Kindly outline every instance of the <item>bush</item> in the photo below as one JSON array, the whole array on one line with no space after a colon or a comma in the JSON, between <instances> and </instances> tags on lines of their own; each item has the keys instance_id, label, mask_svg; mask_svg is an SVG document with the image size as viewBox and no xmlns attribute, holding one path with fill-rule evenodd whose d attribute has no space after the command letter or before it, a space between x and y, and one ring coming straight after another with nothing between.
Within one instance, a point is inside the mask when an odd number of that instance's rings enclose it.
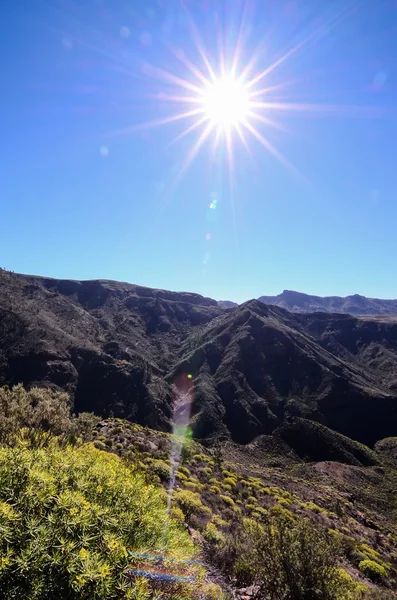
<instances>
[{"instance_id":1,"label":"bush","mask_svg":"<svg viewBox=\"0 0 397 600\"><path fill-rule=\"evenodd\" d=\"M54 441L45 449L40 448L32 449L22 442L13 448L0 447L0 581L1 597L7 600L18 598L33 600L50 600L54 598L102 600L151 597L149 588L146 596L139 596L138 589L149 582L130 581L125 577L129 564L127 549L156 551L163 548L180 556L191 556L192 545L186 533L172 521L168 521L161 491L146 483L143 477L126 466L118 456L100 451L90 444L75 448L68 446L61 448Z\"/></svg>"},{"instance_id":2,"label":"bush","mask_svg":"<svg viewBox=\"0 0 397 600\"><path fill-rule=\"evenodd\" d=\"M206 526L206 527L204 531L204 539L208 542L216 545L224 541L224 537L222 533L218 530L216 526L213 522L209 522Z\"/></svg>"},{"instance_id":3,"label":"bush","mask_svg":"<svg viewBox=\"0 0 397 600\"><path fill-rule=\"evenodd\" d=\"M67 394L46 389L34 388L28 392L25 388L20 384L11 388L0 388L0 406L1 440L12 443L21 428L35 428L56 435L67 433L72 433L71 415L69 398Z\"/></svg>"},{"instance_id":4,"label":"bush","mask_svg":"<svg viewBox=\"0 0 397 600\"><path fill-rule=\"evenodd\" d=\"M193 515L207 514L210 510L202 503L200 495L197 493L185 489L183 490L177 490L174 495L175 502L176 502L183 512L188 523Z\"/></svg>"},{"instance_id":5,"label":"bush","mask_svg":"<svg viewBox=\"0 0 397 600\"><path fill-rule=\"evenodd\" d=\"M164 482L169 481L171 474L171 469L170 465L163 460L159 459L150 459L149 466L151 471L152 471Z\"/></svg>"},{"instance_id":6,"label":"bush","mask_svg":"<svg viewBox=\"0 0 397 600\"><path fill-rule=\"evenodd\" d=\"M362 573L367 577L373 581L378 581L382 579L387 577L387 572L384 567L373 560L366 559L359 562L359 568Z\"/></svg>"},{"instance_id":7,"label":"bush","mask_svg":"<svg viewBox=\"0 0 397 600\"><path fill-rule=\"evenodd\" d=\"M265 519L261 524L251 519L243 519L242 524L233 526L225 540L210 556L226 574L233 574L239 587L254 584L257 588L256 598L268 598L274 600L352 600L354 596L355 584L352 579L338 568L338 545L324 532L305 519L289 522L282 517L277 516Z\"/></svg>"},{"instance_id":8,"label":"bush","mask_svg":"<svg viewBox=\"0 0 397 600\"><path fill-rule=\"evenodd\" d=\"M0 421L1 425L0 436L1 441L12 445L20 430L25 428L46 433L46 435L37 436L32 432L31 439L44 446L52 436L64 435L73 438L81 437L85 441L90 441L93 436L93 431L100 419L92 413L82 413L77 416L72 415L70 399L66 393L58 392L45 388L33 388L29 391L25 390L21 383L11 388L6 387L0 388Z\"/></svg>"},{"instance_id":9,"label":"bush","mask_svg":"<svg viewBox=\"0 0 397 600\"><path fill-rule=\"evenodd\" d=\"M327 600L346 599L349 588L349 580L341 576L338 567L338 554L339 548L331 538L306 519L301 519L293 524L289 524L282 518L272 518L263 526L258 526L254 534L254 548L252 560L255 567L257 583L263 595L269 594L270 598L290 600Z\"/></svg>"},{"instance_id":10,"label":"bush","mask_svg":"<svg viewBox=\"0 0 397 600\"><path fill-rule=\"evenodd\" d=\"M222 495L222 494L218 497L222 500L227 504L230 506L234 506L234 501L230 496Z\"/></svg>"}]
</instances>

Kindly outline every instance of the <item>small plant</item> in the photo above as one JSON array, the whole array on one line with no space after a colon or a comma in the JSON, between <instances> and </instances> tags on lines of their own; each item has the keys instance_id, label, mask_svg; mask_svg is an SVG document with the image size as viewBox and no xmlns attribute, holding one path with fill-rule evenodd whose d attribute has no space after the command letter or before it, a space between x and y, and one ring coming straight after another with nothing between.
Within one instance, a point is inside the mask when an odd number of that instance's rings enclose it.
<instances>
[{"instance_id":1,"label":"small plant","mask_svg":"<svg viewBox=\"0 0 397 600\"><path fill-rule=\"evenodd\" d=\"M218 530L216 526L213 522L209 522L206 526L203 534L204 538L206 541L217 545L224 541L224 537L222 533Z\"/></svg>"},{"instance_id":2,"label":"small plant","mask_svg":"<svg viewBox=\"0 0 397 600\"><path fill-rule=\"evenodd\" d=\"M359 568L362 573L367 577L373 581L378 581L382 579L387 577L387 572L384 567L373 560L366 559L359 562Z\"/></svg>"},{"instance_id":3,"label":"small plant","mask_svg":"<svg viewBox=\"0 0 397 600\"><path fill-rule=\"evenodd\" d=\"M198 493L188 490L176 490L174 497L175 501L180 508L183 512L188 523L193 515L201 515L209 512L209 509L203 504L200 496Z\"/></svg>"},{"instance_id":4,"label":"small plant","mask_svg":"<svg viewBox=\"0 0 397 600\"><path fill-rule=\"evenodd\" d=\"M234 506L234 501L230 496L222 495L222 494L218 497L224 502L230 506Z\"/></svg>"}]
</instances>

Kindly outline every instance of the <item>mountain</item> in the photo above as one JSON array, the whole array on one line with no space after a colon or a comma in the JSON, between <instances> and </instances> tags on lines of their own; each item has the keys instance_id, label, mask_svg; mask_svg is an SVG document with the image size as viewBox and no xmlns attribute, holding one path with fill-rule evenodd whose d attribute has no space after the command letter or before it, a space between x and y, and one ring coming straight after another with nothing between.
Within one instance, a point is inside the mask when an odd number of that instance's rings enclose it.
<instances>
[{"instance_id":1,"label":"mountain","mask_svg":"<svg viewBox=\"0 0 397 600\"><path fill-rule=\"evenodd\" d=\"M262 296L258 299L265 304L278 306L286 309L291 312L303 313L320 312L339 313L357 315L397 315L397 300L372 299L357 294L345 297L332 296L328 297L324 297L314 296L294 291L286 290L276 296Z\"/></svg>"},{"instance_id":2,"label":"mountain","mask_svg":"<svg viewBox=\"0 0 397 600\"><path fill-rule=\"evenodd\" d=\"M231 308L235 308L239 305L237 303L230 301L224 300L226 301L218 301L218 305L226 309Z\"/></svg>"},{"instance_id":3,"label":"mountain","mask_svg":"<svg viewBox=\"0 0 397 600\"><path fill-rule=\"evenodd\" d=\"M110 281L70 281L23 275L0 271L0 384L44 385L67 390L73 398L76 411L93 411L104 417L120 417L162 430L171 430L174 405L184 398L186 411L191 411L191 427L196 438L206 439L218 436L246 444L261 436L272 435L287 442L296 452L309 457L314 450L310 443L298 448L295 432L300 430L299 441L320 436L325 445L324 456L340 443L332 431L370 446L397 432L397 318L389 316L360 317L322 313L298 314L254 300L233 308L223 309L216 301L195 294L170 292ZM346 447L346 453L353 456L354 452ZM314 436L313 423L317 423Z\"/></svg>"}]
</instances>

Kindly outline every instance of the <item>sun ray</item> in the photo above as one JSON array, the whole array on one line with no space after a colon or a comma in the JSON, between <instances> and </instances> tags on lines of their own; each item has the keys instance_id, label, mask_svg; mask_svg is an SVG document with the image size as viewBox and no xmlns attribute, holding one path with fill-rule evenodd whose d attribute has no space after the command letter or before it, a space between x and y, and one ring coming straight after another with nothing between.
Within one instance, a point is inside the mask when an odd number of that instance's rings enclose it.
<instances>
[{"instance_id":1,"label":"sun ray","mask_svg":"<svg viewBox=\"0 0 397 600\"><path fill-rule=\"evenodd\" d=\"M243 37L246 26L248 10L248 3L249 2L245 1L243 13L240 23L239 30L235 46L235 49L233 54L233 58L231 66L231 71L232 78L236 76L238 65L240 61L240 55L243 41Z\"/></svg>"},{"instance_id":2,"label":"sun ray","mask_svg":"<svg viewBox=\"0 0 397 600\"><path fill-rule=\"evenodd\" d=\"M253 119L257 120L266 125L267 125L284 133L290 133L290 132L286 126L281 124L274 120L261 114L259 114L252 110L248 114L248 116L252 117Z\"/></svg>"},{"instance_id":3,"label":"sun ray","mask_svg":"<svg viewBox=\"0 0 397 600\"><path fill-rule=\"evenodd\" d=\"M184 130L167 145L167 149L168 148L172 146L177 142L184 138L187 135L198 128L202 125L207 121L207 117L204 117L199 120L192 123L192 125Z\"/></svg>"},{"instance_id":4,"label":"sun ray","mask_svg":"<svg viewBox=\"0 0 397 600\"><path fill-rule=\"evenodd\" d=\"M189 26L191 30L192 35L195 46L203 62L206 67L211 80L216 82L216 75L214 70L203 48L199 33L195 24L191 16L189 11L184 3L183 4L186 14L189 21Z\"/></svg>"},{"instance_id":5,"label":"sun ray","mask_svg":"<svg viewBox=\"0 0 397 600\"><path fill-rule=\"evenodd\" d=\"M287 52L277 60L252 79L247 83L247 87L250 88L254 86L292 56L300 50L316 37L316 33L313 32Z\"/></svg>"},{"instance_id":6,"label":"sun ray","mask_svg":"<svg viewBox=\"0 0 397 600\"><path fill-rule=\"evenodd\" d=\"M182 54L171 47L169 47L171 52L175 55L178 60L183 63L194 76L205 85L209 85L209 81L195 65L186 57L184 53Z\"/></svg>"},{"instance_id":7,"label":"sun ray","mask_svg":"<svg viewBox=\"0 0 397 600\"><path fill-rule=\"evenodd\" d=\"M190 81L177 76L162 68L151 65L147 65L149 72L153 75L160 75L159 79L164 79L171 83L173 83L180 87L187 89L199 95L201 89L199 85L191 83Z\"/></svg>"},{"instance_id":8,"label":"sun ray","mask_svg":"<svg viewBox=\"0 0 397 600\"><path fill-rule=\"evenodd\" d=\"M208 124L194 144L184 161L176 176L172 182L167 194L167 197L170 197L175 191L178 187L184 176L190 167L194 159L197 155L200 149L208 137L212 129L213 128L211 124Z\"/></svg>"},{"instance_id":9,"label":"sun ray","mask_svg":"<svg viewBox=\"0 0 397 600\"><path fill-rule=\"evenodd\" d=\"M287 168L301 179L305 180L307 182L306 178L303 175L298 168L289 161L259 132L247 121L244 125L259 142L274 156Z\"/></svg>"},{"instance_id":10,"label":"sun ray","mask_svg":"<svg viewBox=\"0 0 397 600\"><path fill-rule=\"evenodd\" d=\"M239 122L236 126L236 130L242 143L249 154L252 155L252 154L247 141L246 139L240 123Z\"/></svg>"}]
</instances>

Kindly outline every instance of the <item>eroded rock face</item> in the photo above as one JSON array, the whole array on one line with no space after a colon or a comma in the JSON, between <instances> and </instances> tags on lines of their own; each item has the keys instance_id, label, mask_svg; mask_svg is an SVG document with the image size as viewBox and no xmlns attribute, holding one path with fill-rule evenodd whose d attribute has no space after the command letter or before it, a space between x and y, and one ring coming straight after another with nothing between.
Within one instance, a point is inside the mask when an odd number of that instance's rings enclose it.
<instances>
[{"instance_id":1,"label":"eroded rock face","mask_svg":"<svg viewBox=\"0 0 397 600\"><path fill-rule=\"evenodd\" d=\"M77 411L93 411L105 417L115 415L163 430L170 429L177 382L191 374L191 425L196 437L225 436L245 445L260 435L270 435L291 418L315 421L354 439L370 444L397 433L397 319L393 317L356 317L338 314L292 314L283 309L254 300L237 307L224 309L213 300L194 294L169 292L109 281L67 281L21 275L0 271L0 383L54 386L71 392Z\"/></svg>"}]
</instances>

